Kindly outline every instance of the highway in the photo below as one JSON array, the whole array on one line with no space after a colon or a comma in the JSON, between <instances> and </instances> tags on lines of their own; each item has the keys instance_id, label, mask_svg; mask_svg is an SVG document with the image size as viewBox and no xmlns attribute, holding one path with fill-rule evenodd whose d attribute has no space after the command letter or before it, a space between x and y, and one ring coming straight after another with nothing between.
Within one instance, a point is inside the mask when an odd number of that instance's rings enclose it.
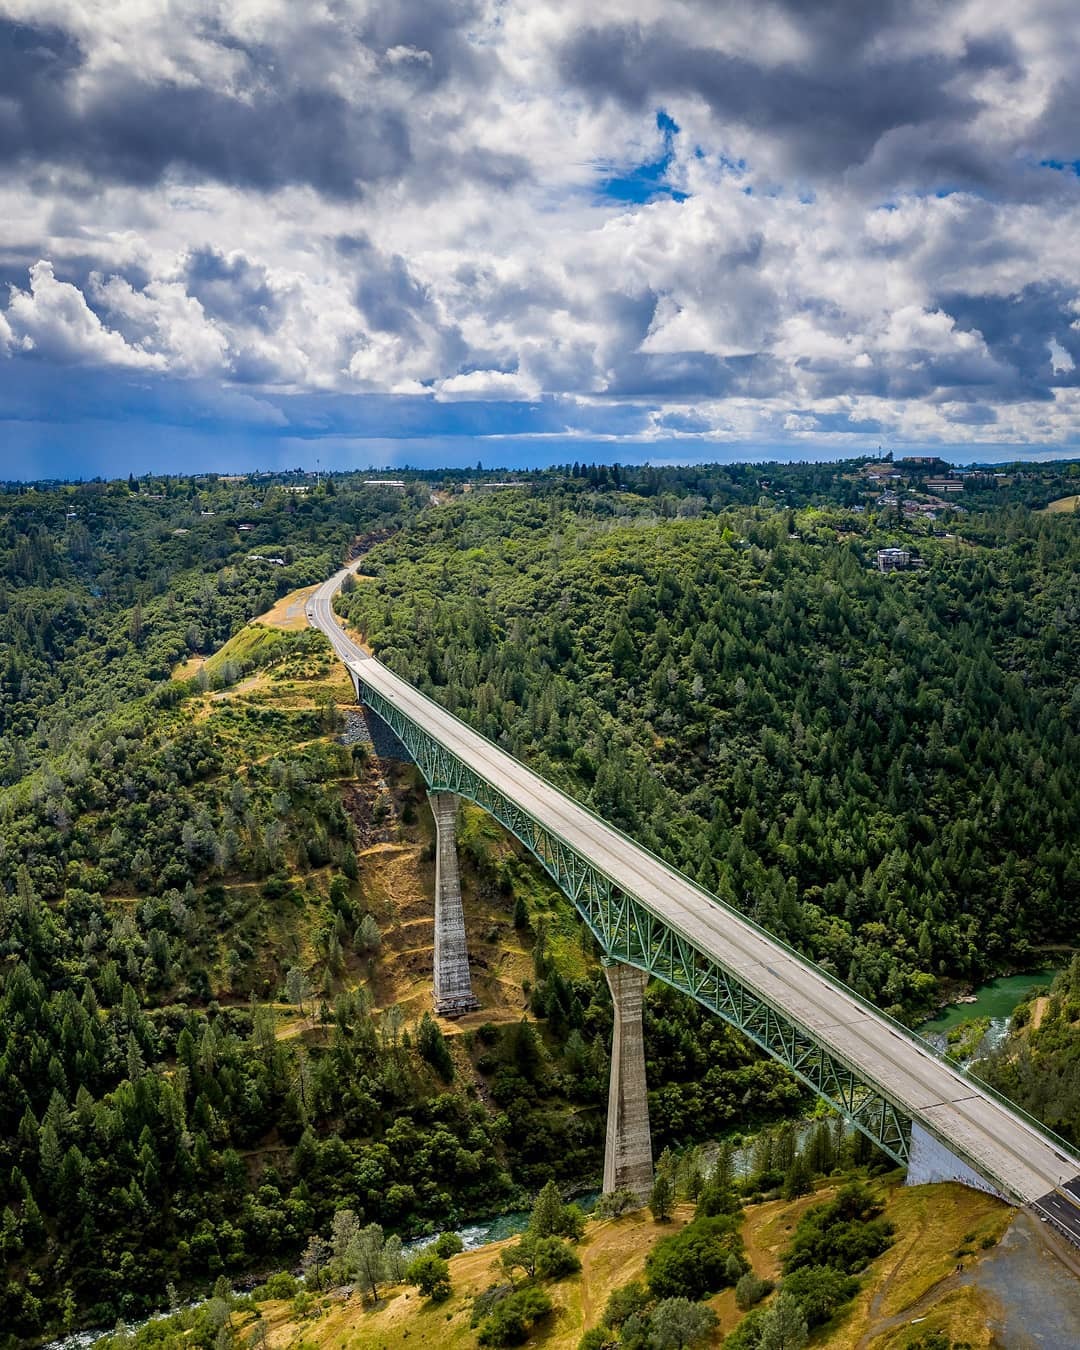
<instances>
[{"instance_id":1,"label":"highway","mask_svg":"<svg viewBox=\"0 0 1080 1350\"><path fill-rule=\"evenodd\" d=\"M761 932L730 907L708 897L682 875L630 841L383 666L344 633L333 611L333 599L349 569L343 569L319 588L308 602L308 620L326 634L338 655L367 686L381 694L435 739L583 855L621 890L702 949L850 1067L877 1085L902 1111L919 1122L1005 1196L1028 1207L1080 1245L1080 1160L930 1051Z\"/></svg>"}]
</instances>

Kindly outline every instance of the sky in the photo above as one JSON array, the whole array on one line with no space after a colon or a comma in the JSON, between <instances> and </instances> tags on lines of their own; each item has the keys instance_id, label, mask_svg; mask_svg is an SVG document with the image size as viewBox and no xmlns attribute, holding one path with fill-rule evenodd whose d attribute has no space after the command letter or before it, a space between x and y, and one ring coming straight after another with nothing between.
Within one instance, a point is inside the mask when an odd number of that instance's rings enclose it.
<instances>
[{"instance_id":1,"label":"sky","mask_svg":"<svg viewBox=\"0 0 1080 1350\"><path fill-rule=\"evenodd\" d=\"M931 448L959 461L1077 453L1080 445L1080 25L1068 0L513 0L0 0L0 479L263 467L553 463L581 459L660 463L775 456L804 459Z\"/></svg>"}]
</instances>

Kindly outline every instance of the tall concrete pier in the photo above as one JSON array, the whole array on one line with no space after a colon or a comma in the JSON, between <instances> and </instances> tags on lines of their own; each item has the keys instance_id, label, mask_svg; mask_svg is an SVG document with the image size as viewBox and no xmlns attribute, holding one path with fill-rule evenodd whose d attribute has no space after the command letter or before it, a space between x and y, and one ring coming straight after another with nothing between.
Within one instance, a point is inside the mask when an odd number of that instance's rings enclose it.
<instances>
[{"instance_id":1,"label":"tall concrete pier","mask_svg":"<svg viewBox=\"0 0 1080 1350\"><path fill-rule=\"evenodd\" d=\"M458 795L447 792L431 792L429 797L436 828L435 926L434 949L434 1000L436 1013L452 1016L479 1008L480 1004L472 992L460 886L460 878L456 845L456 825L459 803Z\"/></svg>"},{"instance_id":2,"label":"tall concrete pier","mask_svg":"<svg viewBox=\"0 0 1080 1350\"><path fill-rule=\"evenodd\" d=\"M629 1190L643 1200L648 1198L653 1184L652 1148L648 1108L642 1018L643 998L648 978L647 973L623 964L611 964L603 968L614 1003L614 1030L611 1065L603 1187L604 1191Z\"/></svg>"}]
</instances>

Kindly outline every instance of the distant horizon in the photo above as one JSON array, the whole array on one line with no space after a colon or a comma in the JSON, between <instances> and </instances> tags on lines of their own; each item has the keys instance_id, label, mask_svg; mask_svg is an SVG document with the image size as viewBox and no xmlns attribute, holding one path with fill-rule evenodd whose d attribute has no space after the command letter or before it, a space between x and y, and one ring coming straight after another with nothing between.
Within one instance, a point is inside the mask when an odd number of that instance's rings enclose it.
<instances>
[{"instance_id":1,"label":"distant horizon","mask_svg":"<svg viewBox=\"0 0 1080 1350\"><path fill-rule=\"evenodd\" d=\"M185 456L184 465L165 455L165 462L151 463L146 455L134 456L126 463L112 458L86 466L86 472L75 472L74 457L64 456L53 471L11 473L8 465L0 463L0 483L26 485L37 483L71 484L149 477L191 478L197 476L316 474L439 472L534 472L574 463L662 468L780 464L836 464L865 459L887 459L890 452L895 462L914 457L933 456L955 467L1020 463L1042 464L1080 462L1080 447L1040 448L996 445L873 447L845 450L832 446L776 445L753 448L710 444L696 453L678 454L672 445L646 447L628 443L548 442L542 454L535 442L517 442L519 455L497 459L491 456L492 441L469 441L455 447L457 454L436 460L443 448L432 446L429 455L418 455L415 442L399 458L362 463L302 456L298 463L295 445L268 455L265 446L238 451L232 459Z\"/></svg>"}]
</instances>

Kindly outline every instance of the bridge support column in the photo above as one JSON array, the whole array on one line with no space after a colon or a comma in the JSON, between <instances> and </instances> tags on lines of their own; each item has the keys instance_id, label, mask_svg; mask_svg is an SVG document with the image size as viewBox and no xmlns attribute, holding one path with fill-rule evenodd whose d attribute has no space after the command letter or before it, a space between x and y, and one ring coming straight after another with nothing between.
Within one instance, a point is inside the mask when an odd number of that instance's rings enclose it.
<instances>
[{"instance_id":1,"label":"bridge support column","mask_svg":"<svg viewBox=\"0 0 1080 1350\"><path fill-rule=\"evenodd\" d=\"M652 1151L648 1107L642 1017L644 992L648 978L645 972L624 964L611 964L603 968L614 1003L614 1030L610 1078L603 1185L604 1191L629 1190L643 1200L648 1199L653 1183Z\"/></svg>"},{"instance_id":2,"label":"bridge support column","mask_svg":"<svg viewBox=\"0 0 1080 1350\"><path fill-rule=\"evenodd\" d=\"M435 926L434 947L434 1001L436 1012L441 1015L454 1016L480 1007L472 991L460 886L460 878L455 836L459 799L456 794L447 792L430 792L429 797L436 828Z\"/></svg>"}]
</instances>

